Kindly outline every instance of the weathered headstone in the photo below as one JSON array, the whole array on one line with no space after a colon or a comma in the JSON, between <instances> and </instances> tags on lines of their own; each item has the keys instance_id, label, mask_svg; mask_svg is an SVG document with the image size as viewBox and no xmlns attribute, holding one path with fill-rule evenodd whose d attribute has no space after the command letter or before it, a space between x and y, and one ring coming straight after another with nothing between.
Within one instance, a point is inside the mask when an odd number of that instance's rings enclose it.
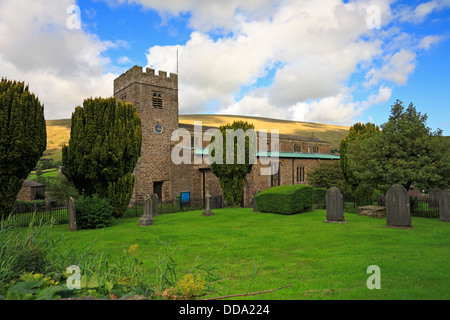
<instances>
[{"instance_id":1,"label":"weathered headstone","mask_svg":"<svg viewBox=\"0 0 450 320\"><path fill-rule=\"evenodd\" d=\"M428 203L428 207L431 208L438 208L439 206L439 199L441 194L441 190L439 188L435 188L431 190L430 190L429 194Z\"/></svg>"},{"instance_id":2,"label":"weathered headstone","mask_svg":"<svg viewBox=\"0 0 450 320\"><path fill-rule=\"evenodd\" d=\"M378 206L386 206L386 198L383 194L379 194L377 197L377 202Z\"/></svg>"},{"instance_id":3,"label":"weathered headstone","mask_svg":"<svg viewBox=\"0 0 450 320\"><path fill-rule=\"evenodd\" d=\"M206 204L206 208L203 212L202 215L205 216L212 216L215 214L211 211L210 206L210 200L211 196L209 192L208 192L206 196L207 200Z\"/></svg>"},{"instance_id":4,"label":"weathered headstone","mask_svg":"<svg viewBox=\"0 0 450 320\"><path fill-rule=\"evenodd\" d=\"M69 229L71 231L77 231L76 221L76 217L75 202L73 198L71 196L68 202L68 211Z\"/></svg>"},{"instance_id":5,"label":"weathered headstone","mask_svg":"<svg viewBox=\"0 0 450 320\"><path fill-rule=\"evenodd\" d=\"M328 191L326 195L326 220L323 222L330 223L347 223L344 218L343 208L344 210L343 201L343 197L339 189L335 187L331 187Z\"/></svg>"},{"instance_id":6,"label":"weathered headstone","mask_svg":"<svg viewBox=\"0 0 450 320\"><path fill-rule=\"evenodd\" d=\"M158 196L157 194L153 194L151 198L152 202L153 217L154 216L159 216L159 212L158 208L159 202Z\"/></svg>"},{"instance_id":7,"label":"weathered headstone","mask_svg":"<svg viewBox=\"0 0 450 320\"><path fill-rule=\"evenodd\" d=\"M386 213L387 227L411 228L411 222L410 207L409 198L406 189L402 186L398 184L394 184L388 191L386 195Z\"/></svg>"},{"instance_id":8,"label":"weathered headstone","mask_svg":"<svg viewBox=\"0 0 450 320\"><path fill-rule=\"evenodd\" d=\"M450 222L450 189L447 189L442 191L439 199L439 207L440 221L443 222Z\"/></svg>"},{"instance_id":9,"label":"weathered headstone","mask_svg":"<svg viewBox=\"0 0 450 320\"><path fill-rule=\"evenodd\" d=\"M147 194L144 196L143 209L143 214L141 218L139 220L139 226L146 226L153 225L153 212L152 201L151 197Z\"/></svg>"}]
</instances>

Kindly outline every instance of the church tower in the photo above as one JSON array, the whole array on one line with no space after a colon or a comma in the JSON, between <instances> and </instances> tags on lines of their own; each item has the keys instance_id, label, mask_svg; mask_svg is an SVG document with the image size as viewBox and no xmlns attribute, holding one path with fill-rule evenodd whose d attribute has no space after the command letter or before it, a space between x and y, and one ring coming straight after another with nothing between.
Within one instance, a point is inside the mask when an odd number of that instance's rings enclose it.
<instances>
[{"instance_id":1,"label":"church tower","mask_svg":"<svg viewBox=\"0 0 450 320\"><path fill-rule=\"evenodd\" d=\"M161 200L171 199L172 167L170 146L172 132L178 128L178 75L171 73L167 77L167 72L161 71L156 75L153 69L135 66L114 80L114 95L117 100L133 103L142 120L142 143L141 154L134 172L136 180L132 201L140 201L145 193L151 194L156 193Z\"/></svg>"}]
</instances>

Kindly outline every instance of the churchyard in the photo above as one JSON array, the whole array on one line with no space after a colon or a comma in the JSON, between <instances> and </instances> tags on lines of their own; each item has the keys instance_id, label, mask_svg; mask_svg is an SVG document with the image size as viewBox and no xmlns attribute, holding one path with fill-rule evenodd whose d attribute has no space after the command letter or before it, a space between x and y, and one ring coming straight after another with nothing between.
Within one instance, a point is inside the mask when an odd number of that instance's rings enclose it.
<instances>
[{"instance_id":1,"label":"churchyard","mask_svg":"<svg viewBox=\"0 0 450 320\"><path fill-rule=\"evenodd\" d=\"M84 277L89 269L93 271L88 277L95 278L94 284L89 287L90 280L81 281L86 288L77 291L89 296L115 298L119 296L117 287L126 287L131 278L143 285L141 289L127 292L144 295L149 299L173 299L176 295L170 290L188 282L200 294L183 298L200 299L225 297L229 299L298 300L365 300L418 299L445 300L450 298L450 279L447 270L450 259L450 226L443 217L439 219L415 217L403 213L401 206L408 207L410 202L402 202L402 187L395 186L386 194L386 217L377 218L344 212L339 190L332 188L327 192L326 203L328 209L312 210L290 215L256 211L251 208L233 208L213 209L213 214L204 214L206 210L199 210L157 215L151 201L146 203L142 217L115 219L108 228L70 231L67 224L53 225L47 229L46 238L56 240L52 251L60 266L78 264ZM118 278L111 267L119 260L125 273ZM441 202L448 201L448 193L442 193ZM111 285L110 296L106 293ZM106 260L111 264L106 269ZM60 281L70 281L63 277Z\"/></svg>"}]
</instances>

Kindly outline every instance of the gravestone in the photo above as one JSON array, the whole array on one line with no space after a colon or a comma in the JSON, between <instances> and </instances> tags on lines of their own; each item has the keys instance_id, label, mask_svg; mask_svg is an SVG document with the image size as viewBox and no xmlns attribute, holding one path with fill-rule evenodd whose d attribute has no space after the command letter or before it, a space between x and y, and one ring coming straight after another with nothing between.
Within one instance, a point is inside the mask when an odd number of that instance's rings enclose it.
<instances>
[{"instance_id":1,"label":"gravestone","mask_svg":"<svg viewBox=\"0 0 450 320\"><path fill-rule=\"evenodd\" d=\"M144 196L143 209L143 214L141 218L139 220L139 226L146 226L153 225L153 212L152 201L151 197L147 194Z\"/></svg>"},{"instance_id":2,"label":"gravestone","mask_svg":"<svg viewBox=\"0 0 450 320\"><path fill-rule=\"evenodd\" d=\"M254 197L252 199L252 204L253 212L257 212L256 200L256 196L260 193L260 190L256 190L254 194Z\"/></svg>"},{"instance_id":3,"label":"gravestone","mask_svg":"<svg viewBox=\"0 0 450 320\"><path fill-rule=\"evenodd\" d=\"M328 191L326 195L326 220L323 222L330 223L347 223L344 218L343 209L343 197L339 189L335 187L331 187Z\"/></svg>"},{"instance_id":4,"label":"gravestone","mask_svg":"<svg viewBox=\"0 0 450 320\"><path fill-rule=\"evenodd\" d=\"M377 197L377 202L378 206L386 206L386 198L383 194L379 194Z\"/></svg>"},{"instance_id":5,"label":"gravestone","mask_svg":"<svg viewBox=\"0 0 450 320\"><path fill-rule=\"evenodd\" d=\"M429 202L428 207L431 208L438 208L439 206L439 199L441 194L441 190L438 188L434 188L429 192L429 196L428 200Z\"/></svg>"},{"instance_id":6,"label":"gravestone","mask_svg":"<svg viewBox=\"0 0 450 320\"><path fill-rule=\"evenodd\" d=\"M211 211L210 206L210 200L211 196L209 192L208 192L206 196L207 200L206 204L206 208L203 212L202 215L205 216L212 216L215 214Z\"/></svg>"},{"instance_id":7,"label":"gravestone","mask_svg":"<svg viewBox=\"0 0 450 320\"><path fill-rule=\"evenodd\" d=\"M77 231L76 221L76 217L75 202L73 198L71 196L68 203L68 211L69 229L71 231Z\"/></svg>"},{"instance_id":8,"label":"gravestone","mask_svg":"<svg viewBox=\"0 0 450 320\"><path fill-rule=\"evenodd\" d=\"M398 184L394 184L388 191L386 195L386 213L387 227L406 228L411 228L410 204L406 189L402 186Z\"/></svg>"},{"instance_id":9,"label":"gravestone","mask_svg":"<svg viewBox=\"0 0 450 320\"><path fill-rule=\"evenodd\" d=\"M151 198L152 202L153 217L158 216L159 216L159 207L158 209L159 201L158 196L157 194L153 194Z\"/></svg>"},{"instance_id":10,"label":"gravestone","mask_svg":"<svg viewBox=\"0 0 450 320\"><path fill-rule=\"evenodd\" d=\"M450 189L447 189L442 191L439 199L439 207L440 221L443 222L450 222Z\"/></svg>"}]
</instances>

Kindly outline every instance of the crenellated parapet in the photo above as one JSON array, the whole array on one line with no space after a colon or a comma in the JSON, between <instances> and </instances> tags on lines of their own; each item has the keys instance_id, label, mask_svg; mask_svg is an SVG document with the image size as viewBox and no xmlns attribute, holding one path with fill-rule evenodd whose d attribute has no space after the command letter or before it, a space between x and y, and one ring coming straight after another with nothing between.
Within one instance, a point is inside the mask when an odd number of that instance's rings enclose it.
<instances>
[{"instance_id":1,"label":"crenellated parapet","mask_svg":"<svg viewBox=\"0 0 450 320\"><path fill-rule=\"evenodd\" d=\"M168 73L160 70L156 75L155 69L149 68L144 68L136 65L124 73L114 80L114 94L115 94L123 90L132 84L137 82L142 84L146 84L154 86L161 86L172 89L177 90L178 88L178 75L174 73Z\"/></svg>"}]
</instances>

